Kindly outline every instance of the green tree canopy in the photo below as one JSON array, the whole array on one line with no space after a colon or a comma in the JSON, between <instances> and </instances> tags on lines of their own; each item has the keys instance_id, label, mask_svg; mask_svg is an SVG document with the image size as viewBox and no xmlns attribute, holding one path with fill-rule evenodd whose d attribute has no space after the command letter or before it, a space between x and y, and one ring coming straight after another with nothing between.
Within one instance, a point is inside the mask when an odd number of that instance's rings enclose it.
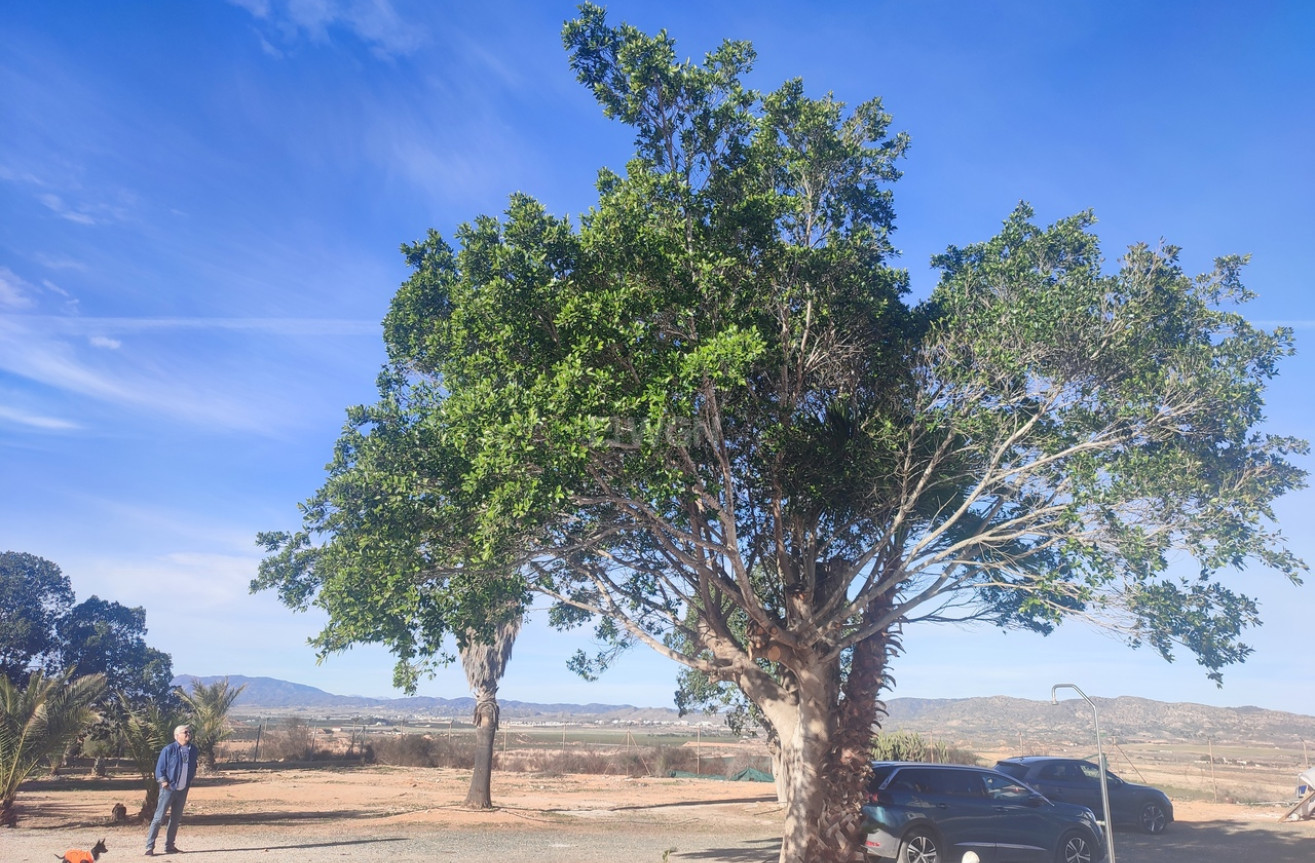
<instances>
[{"instance_id":1,"label":"green tree canopy","mask_svg":"<svg viewBox=\"0 0 1315 863\"><path fill-rule=\"evenodd\" d=\"M0 673L16 686L25 685L30 671L43 667L52 659L56 649L55 624L73 606L74 594L69 580L56 564L34 555L11 551L0 554Z\"/></svg>"},{"instance_id":2,"label":"green tree canopy","mask_svg":"<svg viewBox=\"0 0 1315 863\"><path fill-rule=\"evenodd\" d=\"M393 646L403 678L452 632L489 630L497 611L532 590L553 599L553 622L568 627L591 619L614 646L638 642L746 695L779 742L786 822L782 861L853 859L870 732L898 629L920 621L977 620L1045 632L1070 615L1104 623L1169 657L1182 645L1213 675L1248 655L1240 634L1258 620L1254 602L1223 579L1257 564L1296 579L1303 569L1273 525L1272 500L1305 481L1287 459L1306 444L1261 432L1264 384L1291 349L1290 330L1260 331L1239 315L1241 258L1221 258L1213 272L1188 278L1171 247L1134 246L1109 273L1086 213L1043 227L1021 206L993 239L938 256L942 278L929 302L909 303L907 274L893 267L891 186L906 144L876 99L849 109L831 97L809 98L798 80L763 95L742 85L754 55L747 43L725 42L699 65L678 59L672 39L606 23L602 10L587 4L563 32L572 67L610 116L635 128L636 152L623 174L600 172L597 205L576 225L515 194L502 218L481 217L457 229L455 248L436 233L403 249L414 272L397 293L384 326L391 361L376 405L351 410L325 485L305 506L302 531L261 535L269 554L253 588L275 588L291 606L322 605L331 617L317 644L326 652L371 639ZM608 652L575 661L588 674L607 662Z\"/></svg>"},{"instance_id":3,"label":"green tree canopy","mask_svg":"<svg viewBox=\"0 0 1315 863\"><path fill-rule=\"evenodd\" d=\"M175 707L177 699L172 684L172 662L169 655L146 644L146 613L143 607L130 608L115 602L102 600L94 595L73 608L57 622L60 666L79 675L103 674L109 691L120 695L133 707L155 703L167 709Z\"/></svg>"}]
</instances>

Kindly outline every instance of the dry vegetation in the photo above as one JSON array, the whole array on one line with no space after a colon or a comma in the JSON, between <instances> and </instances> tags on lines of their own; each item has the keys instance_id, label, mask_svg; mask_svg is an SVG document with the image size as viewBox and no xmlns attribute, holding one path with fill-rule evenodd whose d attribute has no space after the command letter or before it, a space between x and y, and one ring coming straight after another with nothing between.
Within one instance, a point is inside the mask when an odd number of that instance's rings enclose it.
<instances>
[{"instance_id":1,"label":"dry vegetation","mask_svg":"<svg viewBox=\"0 0 1315 863\"><path fill-rule=\"evenodd\" d=\"M700 775L731 775L748 768L770 772L770 760L762 743L739 741L725 734L704 736L699 731L612 728L589 725L569 726L516 725L504 722L495 751L495 770L502 772L548 774L594 774L639 777L664 777L676 772ZM470 770L474 762L473 728L455 721L419 726L372 727L335 724L330 719L314 725L298 715L265 722L252 720L242 724L233 738L219 747L220 759L230 763L301 763L322 761Z\"/></svg>"},{"instance_id":2,"label":"dry vegetation","mask_svg":"<svg viewBox=\"0 0 1315 863\"><path fill-rule=\"evenodd\" d=\"M671 730L611 728L586 725L540 726L505 723L499 735L494 768L502 772L558 775L589 774L660 778L676 771L701 775L731 775L745 768L771 770L764 745L723 736L705 735L692 729ZM1136 740L1125 743L1115 736L1104 741L1111 770L1128 780L1161 787L1175 800L1278 805L1295 800L1298 775L1310 766L1310 751L1298 740L1291 745L1172 740ZM244 722L236 736L221 747L220 759L228 762L297 763L324 761L469 770L474 762L471 726L453 721L422 725L378 727L336 724L331 719L312 723L297 715L274 720ZM1032 741L1022 734L1016 741L959 739L948 741L922 735L929 759L992 765L1000 757L1040 754L1095 758L1095 743ZM896 742L917 736L904 732L890 735Z\"/></svg>"}]
</instances>

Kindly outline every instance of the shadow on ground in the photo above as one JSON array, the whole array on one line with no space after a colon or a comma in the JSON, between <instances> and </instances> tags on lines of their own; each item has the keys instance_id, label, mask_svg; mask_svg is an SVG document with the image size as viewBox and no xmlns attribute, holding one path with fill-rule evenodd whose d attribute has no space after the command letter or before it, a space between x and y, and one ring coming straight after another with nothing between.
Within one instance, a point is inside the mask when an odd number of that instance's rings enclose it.
<instances>
[{"instance_id":1,"label":"shadow on ground","mask_svg":"<svg viewBox=\"0 0 1315 863\"><path fill-rule=\"evenodd\" d=\"M1163 834L1156 836L1116 829L1114 836L1116 859L1121 863L1254 863L1310 863L1315 857L1315 850L1309 830L1295 823L1276 821L1213 820L1196 822L1175 822Z\"/></svg>"},{"instance_id":2,"label":"shadow on ground","mask_svg":"<svg viewBox=\"0 0 1315 863\"><path fill-rule=\"evenodd\" d=\"M291 812L278 811L230 813L185 813L184 818L187 824L217 826L262 824L267 825L290 824L303 824L319 822L341 822L355 820L375 820L396 813L356 809L334 809Z\"/></svg>"},{"instance_id":3,"label":"shadow on ground","mask_svg":"<svg viewBox=\"0 0 1315 863\"><path fill-rule=\"evenodd\" d=\"M677 849L664 859L671 861L717 861L717 863L774 863L779 859L781 847L781 839L746 840L733 848L712 848L682 853Z\"/></svg>"},{"instance_id":4,"label":"shadow on ground","mask_svg":"<svg viewBox=\"0 0 1315 863\"><path fill-rule=\"evenodd\" d=\"M185 849L188 858L206 854L222 854L244 852L262 852L292 850L300 850L370 845L382 843L403 842L407 840L402 837L388 837L369 839L333 841L329 842L312 842L265 846L232 847L192 850Z\"/></svg>"},{"instance_id":5,"label":"shadow on ground","mask_svg":"<svg viewBox=\"0 0 1315 863\"><path fill-rule=\"evenodd\" d=\"M640 804L625 806L608 807L608 811L640 811L688 807L710 806L730 804L775 803L777 796L773 793L763 795L735 798L662 802L650 804ZM548 811L570 813L571 809L553 809Z\"/></svg>"}]
</instances>

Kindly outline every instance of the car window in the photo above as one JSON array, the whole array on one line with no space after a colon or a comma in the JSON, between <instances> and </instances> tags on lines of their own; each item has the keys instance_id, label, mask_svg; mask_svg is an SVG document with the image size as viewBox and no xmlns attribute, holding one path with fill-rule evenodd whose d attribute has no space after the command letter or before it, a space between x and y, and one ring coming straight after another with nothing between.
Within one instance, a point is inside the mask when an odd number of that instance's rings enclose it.
<instances>
[{"instance_id":1,"label":"car window","mask_svg":"<svg viewBox=\"0 0 1315 863\"><path fill-rule=\"evenodd\" d=\"M1029 798L1033 793L1031 789L1015 781L1009 776L989 774L981 774L982 781L986 788L988 796L993 799L1006 800L1017 800Z\"/></svg>"},{"instance_id":2,"label":"car window","mask_svg":"<svg viewBox=\"0 0 1315 863\"><path fill-rule=\"evenodd\" d=\"M1038 777L1043 780L1054 781L1062 781L1069 778L1067 765L1059 763L1043 765L1038 772Z\"/></svg>"},{"instance_id":3,"label":"car window","mask_svg":"<svg viewBox=\"0 0 1315 863\"><path fill-rule=\"evenodd\" d=\"M890 781L888 788L892 790L905 791L917 793L942 793L933 771L916 768L906 768L900 770Z\"/></svg>"},{"instance_id":4,"label":"car window","mask_svg":"<svg viewBox=\"0 0 1315 863\"><path fill-rule=\"evenodd\" d=\"M977 771L948 768L913 768L902 768L890 781L887 788L891 790L899 790L917 793L982 798L986 796L986 790L981 778L982 774Z\"/></svg>"},{"instance_id":5,"label":"car window","mask_svg":"<svg viewBox=\"0 0 1315 863\"><path fill-rule=\"evenodd\" d=\"M1027 773L1027 768L1023 765L1005 762L996 763L995 769L1016 778L1021 778Z\"/></svg>"},{"instance_id":6,"label":"car window","mask_svg":"<svg viewBox=\"0 0 1315 863\"><path fill-rule=\"evenodd\" d=\"M1080 768L1083 776L1093 782L1099 782L1100 776L1100 770L1099 766L1086 762L1080 762ZM1122 781L1114 774L1106 770L1106 776L1108 784L1116 784Z\"/></svg>"},{"instance_id":7,"label":"car window","mask_svg":"<svg viewBox=\"0 0 1315 863\"><path fill-rule=\"evenodd\" d=\"M877 791L890 775L894 768L893 765L874 765L872 769L872 774L867 787L870 794Z\"/></svg>"},{"instance_id":8,"label":"car window","mask_svg":"<svg viewBox=\"0 0 1315 863\"><path fill-rule=\"evenodd\" d=\"M950 769L930 771L933 776L932 781L936 783L937 790L948 795L963 797L985 797L985 789L981 780L981 775L974 771Z\"/></svg>"},{"instance_id":9,"label":"car window","mask_svg":"<svg viewBox=\"0 0 1315 863\"><path fill-rule=\"evenodd\" d=\"M958 796L963 796L983 798L987 795L983 780L984 774L977 771L947 771L956 777L951 781L953 789L952 793Z\"/></svg>"}]
</instances>

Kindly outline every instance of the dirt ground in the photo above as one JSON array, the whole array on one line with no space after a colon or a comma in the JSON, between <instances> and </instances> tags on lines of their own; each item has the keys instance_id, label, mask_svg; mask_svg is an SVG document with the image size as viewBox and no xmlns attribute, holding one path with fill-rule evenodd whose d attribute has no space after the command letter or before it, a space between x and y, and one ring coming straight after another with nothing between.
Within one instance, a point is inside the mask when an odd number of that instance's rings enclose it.
<instances>
[{"instance_id":1,"label":"dirt ground","mask_svg":"<svg viewBox=\"0 0 1315 863\"><path fill-rule=\"evenodd\" d=\"M178 842L188 855L205 854L204 863L233 863L334 858L351 861L483 861L562 863L713 861L756 863L776 860L782 816L770 784L696 779L632 779L610 776L495 774L494 811L476 812L461 807L470 777L465 770L373 767L302 769L226 769L200 778L190 796ZM1280 822L1283 808L1175 801L1176 821L1162 837L1115 830L1115 851L1121 863L1309 863L1315 859L1315 822ZM110 811L119 801L134 813L144 796L132 780L78 778L36 781L25 786L18 797L20 827L0 832L0 863L48 863L68 848L86 848L105 836L109 849L101 863L142 856L145 827L141 824L109 826Z\"/></svg>"}]
</instances>

